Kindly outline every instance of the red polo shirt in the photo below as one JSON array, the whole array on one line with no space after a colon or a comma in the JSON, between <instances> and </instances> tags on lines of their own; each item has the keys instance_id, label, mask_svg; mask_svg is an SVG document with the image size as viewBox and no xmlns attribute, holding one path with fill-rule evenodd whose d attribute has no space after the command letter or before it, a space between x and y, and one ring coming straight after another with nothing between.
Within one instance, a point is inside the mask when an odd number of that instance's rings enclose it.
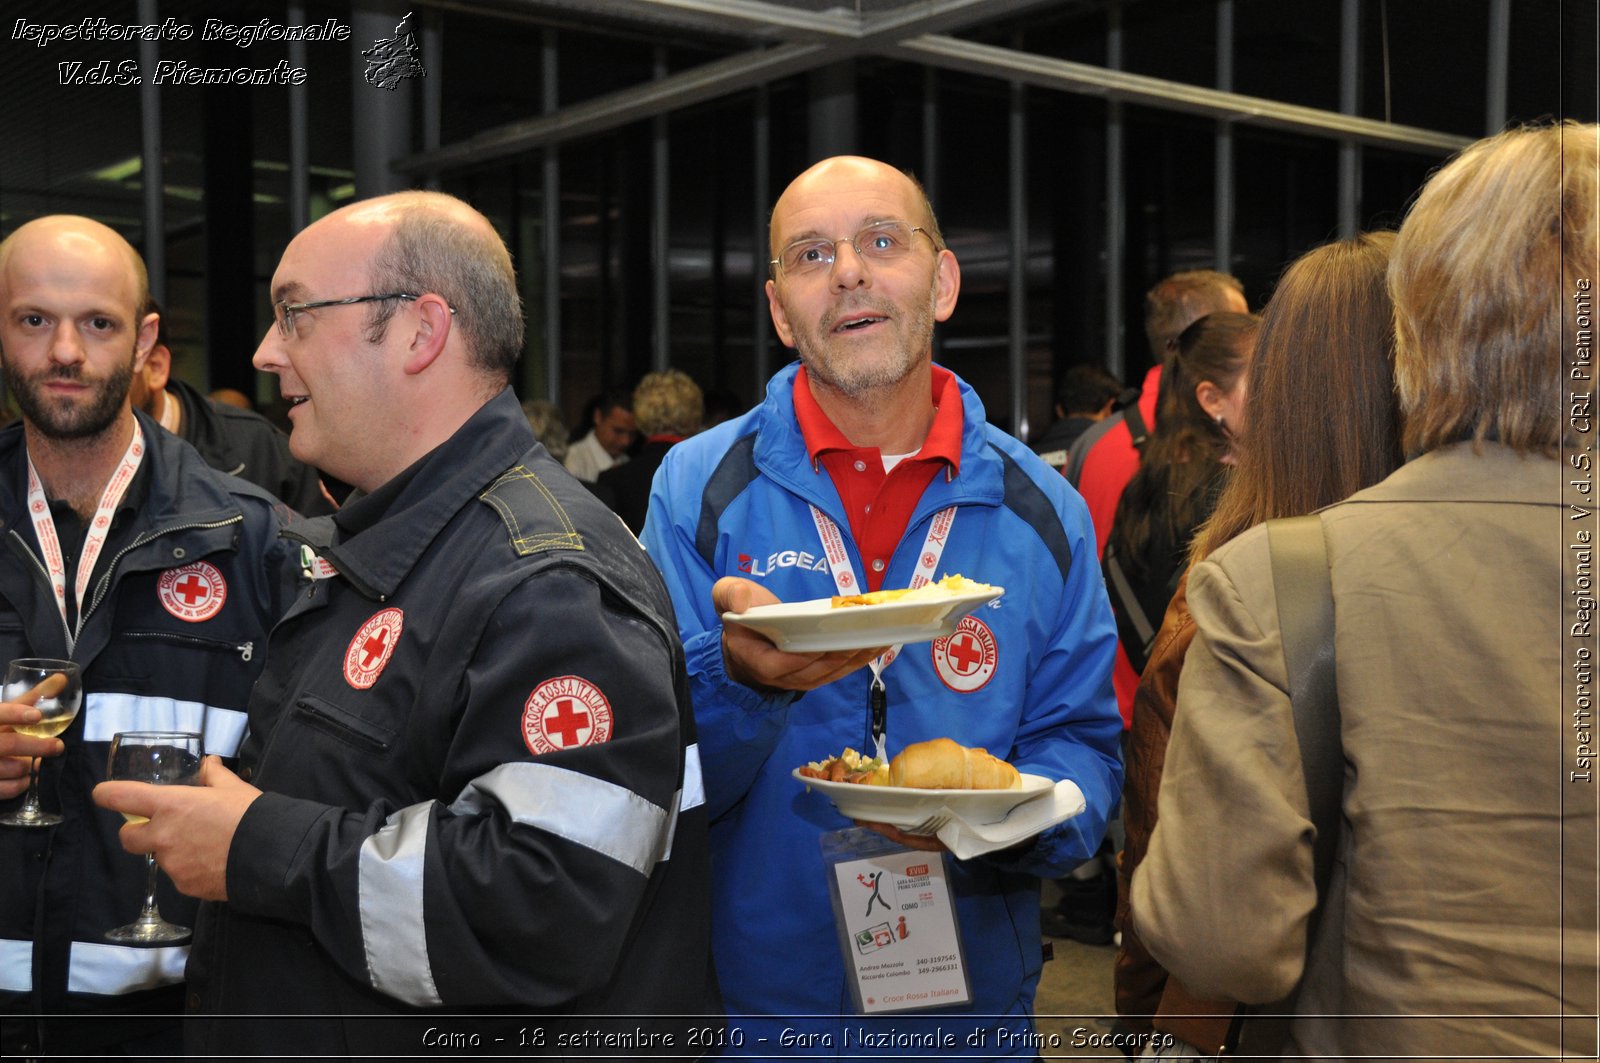
<instances>
[{"instance_id":1,"label":"red polo shirt","mask_svg":"<svg viewBox=\"0 0 1600 1063\"><path fill-rule=\"evenodd\" d=\"M963 415L959 386L953 373L937 365L932 366L932 399L935 409L934 419L921 449L886 473L879 448L854 446L830 420L811 394L804 366L799 369L793 383L793 406L813 467L826 470L840 496L848 516L850 531L867 569L863 575L869 590L880 590L888 566L918 502L933 477L943 468L952 479L959 471Z\"/></svg>"}]
</instances>

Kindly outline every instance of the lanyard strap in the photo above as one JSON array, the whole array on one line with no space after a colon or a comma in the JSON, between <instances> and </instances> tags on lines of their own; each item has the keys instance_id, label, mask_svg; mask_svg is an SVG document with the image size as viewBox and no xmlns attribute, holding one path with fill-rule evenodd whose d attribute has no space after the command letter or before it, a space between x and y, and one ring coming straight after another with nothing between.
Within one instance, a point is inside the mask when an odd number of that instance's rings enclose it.
<instances>
[{"instance_id":1,"label":"lanyard strap","mask_svg":"<svg viewBox=\"0 0 1600 1063\"><path fill-rule=\"evenodd\" d=\"M67 634L69 653L81 628L84 599L92 578L94 568L106 542L114 513L127 491L146 451L142 430L135 419L132 439L106 486L86 533L74 586L74 601L79 615L76 626L70 621L66 587L66 569L64 553L40 479L29 456L28 462L28 508L50 582Z\"/></svg>"},{"instance_id":2,"label":"lanyard strap","mask_svg":"<svg viewBox=\"0 0 1600 1063\"><path fill-rule=\"evenodd\" d=\"M840 528L814 504L809 507L821 541L825 558L839 594L846 597L866 588L855 575ZM954 505L937 512L932 520L909 585L911 590L931 583L943 552L958 509ZM897 644L869 663L873 676L869 692L871 737L878 757L885 757L886 711L886 690L881 674L898 656L901 646Z\"/></svg>"}]
</instances>

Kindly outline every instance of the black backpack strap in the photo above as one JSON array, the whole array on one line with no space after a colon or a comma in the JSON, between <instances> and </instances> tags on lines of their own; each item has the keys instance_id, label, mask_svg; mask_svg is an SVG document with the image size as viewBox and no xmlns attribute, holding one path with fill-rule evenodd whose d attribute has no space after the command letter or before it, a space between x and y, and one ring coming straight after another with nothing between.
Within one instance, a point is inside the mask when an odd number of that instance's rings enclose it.
<instances>
[{"instance_id":1,"label":"black backpack strap","mask_svg":"<svg viewBox=\"0 0 1600 1063\"><path fill-rule=\"evenodd\" d=\"M1129 430L1133 447L1140 452L1148 440L1150 432L1137 402L1126 407L1123 411L1125 422Z\"/></svg>"},{"instance_id":2,"label":"black backpack strap","mask_svg":"<svg viewBox=\"0 0 1600 1063\"><path fill-rule=\"evenodd\" d=\"M1108 588L1114 604L1132 626L1139 641L1139 647L1131 647L1123 641L1123 648L1136 672L1142 673L1159 631L1144 610L1135 590L1118 560L1113 542L1107 541L1102 568L1108 578Z\"/></svg>"}]
</instances>

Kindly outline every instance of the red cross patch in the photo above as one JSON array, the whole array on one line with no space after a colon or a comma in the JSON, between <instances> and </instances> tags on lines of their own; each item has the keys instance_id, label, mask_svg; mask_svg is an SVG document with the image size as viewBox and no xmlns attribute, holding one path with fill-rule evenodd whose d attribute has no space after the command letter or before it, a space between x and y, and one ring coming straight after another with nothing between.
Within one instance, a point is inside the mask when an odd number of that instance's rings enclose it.
<instances>
[{"instance_id":1,"label":"red cross patch","mask_svg":"<svg viewBox=\"0 0 1600 1063\"><path fill-rule=\"evenodd\" d=\"M368 689L375 683L393 654L403 628L403 611L397 608L388 608L378 612L362 625L351 641L344 657L344 675L349 685L358 690Z\"/></svg>"},{"instance_id":2,"label":"red cross patch","mask_svg":"<svg viewBox=\"0 0 1600 1063\"><path fill-rule=\"evenodd\" d=\"M951 690L962 693L974 692L982 688L994 675L998 663L997 643L991 630L981 621L970 615L962 618L956 631L950 636L932 641L931 648L932 662L942 682Z\"/></svg>"},{"instance_id":3,"label":"red cross patch","mask_svg":"<svg viewBox=\"0 0 1600 1063\"><path fill-rule=\"evenodd\" d=\"M159 578L157 587L160 603L167 612L184 622L197 623L211 619L222 609L227 597L227 587L221 572L209 563L202 561L164 571Z\"/></svg>"},{"instance_id":4,"label":"red cross patch","mask_svg":"<svg viewBox=\"0 0 1600 1063\"><path fill-rule=\"evenodd\" d=\"M569 675L545 681L533 690L526 702L521 724L525 742L530 752L536 755L606 742L611 734L613 717L610 704L598 687L581 677Z\"/></svg>"}]
</instances>

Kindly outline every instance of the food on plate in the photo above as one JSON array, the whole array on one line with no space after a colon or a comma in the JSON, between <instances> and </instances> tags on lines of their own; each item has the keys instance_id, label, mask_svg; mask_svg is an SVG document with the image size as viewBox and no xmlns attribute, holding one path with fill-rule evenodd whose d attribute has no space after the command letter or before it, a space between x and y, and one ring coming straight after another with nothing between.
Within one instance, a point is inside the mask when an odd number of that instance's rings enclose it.
<instances>
[{"instance_id":1,"label":"food on plate","mask_svg":"<svg viewBox=\"0 0 1600 1063\"><path fill-rule=\"evenodd\" d=\"M980 748L967 748L948 738L939 738L907 746L892 759L889 768L890 786L938 789L1013 789L1021 786L1021 775L1014 766Z\"/></svg>"},{"instance_id":2,"label":"food on plate","mask_svg":"<svg viewBox=\"0 0 1600 1063\"><path fill-rule=\"evenodd\" d=\"M881 758L870 758L848 747L839 756L809 764L797 770L801 776L828 781L911 788L975 790L980 789L1015 789L1021 786L1021 775L1012 765L980 748L967 748L948 738L940 738L909 745L886 764Z\"/></svg>"},{"instance_id":3,"label":"food on plate","mask_svg":"<svg viewBox=\"0 0 1600 1063\"><path fill-rule=\"evenodd\" d=\"M848 746L839 756L816 762L812 762L798 770L801 775L828 781L884 786L889 784L890 766L880 758L867 757Z\"/></svg>"},{"instance_id":4,"label":"food on plate","mask_svg":"<svg viewBox=\"0 0 1600 1063\"><path fill-rule=\"evenodd\" d=\"M834 596L831 603L833 608L883 604L889 602L928 600L984 592L992 589L991 585L976 582L958 574L952 574L917 588L906 588L875 591L857 595Z\"/></svg>"}]
</instances>

